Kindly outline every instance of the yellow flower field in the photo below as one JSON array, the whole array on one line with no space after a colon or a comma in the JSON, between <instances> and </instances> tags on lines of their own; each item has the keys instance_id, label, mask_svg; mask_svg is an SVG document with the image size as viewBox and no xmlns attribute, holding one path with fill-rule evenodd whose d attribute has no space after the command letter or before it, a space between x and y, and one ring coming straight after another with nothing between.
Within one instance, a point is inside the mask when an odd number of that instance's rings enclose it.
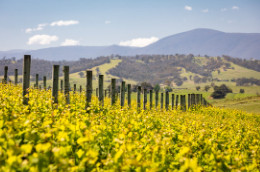
<instances>
[{"instance_id":1,"label":"yellow flower field","mask_svg":"<svg viewBox=\"0 0 260 172\"><path fill-rule=\"evenodd\" d=\"M22 105L22 87L6 84L0 84L0 171L260 171L260 116L239 111L222 109L211 107L202 107L184 112L177 110L162 111L157 109L136 111L136 105L134 101L131 109L126 106L121 109L119 102L114 106L110 106L110 99L106 98L103 107L99 105L97 98L93 97L92 106L85 111L85 94L70 94L71 105L66 105L64 96L59 92L59 106L52 105L51 92L42 90L30 89L28 106Z\"/></svg>"}]
</instances>

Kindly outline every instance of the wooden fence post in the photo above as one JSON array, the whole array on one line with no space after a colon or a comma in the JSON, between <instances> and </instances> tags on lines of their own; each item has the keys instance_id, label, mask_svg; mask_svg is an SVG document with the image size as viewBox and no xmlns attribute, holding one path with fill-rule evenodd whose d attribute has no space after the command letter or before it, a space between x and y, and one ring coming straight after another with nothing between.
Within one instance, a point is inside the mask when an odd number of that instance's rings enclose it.
<instances>
[{"instance_id":1,"label":"wooden fence post","mask_svg":"<svg viewBox=\"0 0 260 172\"><path fill-rule=\"evenodd\" d=\"M79 91L81 94L82 90L82 86L80 85Z\"/></svg>"},{"instance_id":2,"label":"wooden fence post","mask_svg":"<svg viewBox=\"0 0 260 172\"><path fill-rule=\"evenodd\" d=\"M172 111L174 108L174 94L172 94Z\"/></svg>"},{"instance_id":3,"label":"wooden fence post","mask_svg":"<svg viewBox=\"0 0 260 172\"><path fill-rule=\"evenodd\" d=\"M159 92L157 90L155 93L155 105L156 109L158 106L159 96Z\"/></svg>"},{"instance_id":4,"label":"wooden fence post","mask_svg":"<svg viewBox=\"0 0 260 172\"><path fill-rule=\"evenodd\" d=\"M117 79L113 78L111 80L111 105L114 105L116 101L116 80Z\"/></svg>"},{"instance_id":5,"label":"wooden fence post","mask_svg":"<svg viewBox=\"0 0 260 172\"><path fill-rule=\"evenodd\" d=\"M199 97L200 97L200 105L204 105L202 103L202 99L203 97L201 93Z\"/></svg>"},{"instance_id":6,"label":"wooden fence post","mask_svg":"<svg viewBox=\"0 0 260 172\"><path fill-rule=\"evenodd\" d=\"M130 109L131 107L131 84L128 84L127 87L128 97L127 95L128 101L128 105Z\"/></svg>"},{"instance_id":7,"label":"wooden fence post","mask_svg":"<svg viewBox=\"0 0 260 172\"><path fill-rule=\"evenodd\" d=\"M141 86L138 86L137 93L137 110L140 110L141 102Z\"/></svg>"},{"instance_id":8,"label":"wooden fence post","mask_svg":"<svg viewBox=\"0 0 260 172\"><path fill-rule=\"evenodd\" d=\"M14 74L15 72L15 85L19 84L18 83L18 69L15 69Z\"/></svg>"},{"instance_id":9,"label":"wooden fence post","mask_svg":"<svg viewBox=\"0 0 260 172\"><path fill-rule=\"evenodd\" d=\"M125 96L125 81L122 81L121 84L121 91L120 104L122 108L124 106Z\"/></svg>"},{"instance_id":10,"label":"wooden fence post","mask_svg":"<svg viewBox=\"0 0 260 172\"><path fill-rule=\"evenodd\" d=\"M45 91L47 87L46 82L46 76L43 77L43 83L44 89Z\"/></svg>"},{"instance_id":11,"label":"wooden fence post","mask_svg":"<svg viewBox=\"0 0 260 172\"><path fill-rule=\"evenodd\" d=\"M52 89L52 95L54 103L55 104L59 103L58 102L58 90L59 86L58 88L59 82L59 65L53 65L52 82L53 82ZM38 85L37 85L38 83L36 83L36 87L38 87Z\"/></svg>"},{"instance_id":12,"label":"wooden fence post","mask_svg":"<svg viewBox=\"0 0 260 172\"><path fill-rule=\"evenodd\" d=\"M105 91L105 97L107 97L107 89L103 90Z\"/></svg>"},{"instance_id":13,"label":"wooden fence post","mask_svg":"<svg viewBox=\"0 0 260 172\"><path fill-rule=\"evenodd\" d=\"M38 88L39 84L38 85L39 81L38 83L39 79L39 74L36 74L35 81L35 87Z\"/></svg>"},{"instance_id":14,"label":"wooden fence post","mask_svg":"<svg viewBox=\"0 0 260 172\"><path fill-rule=\"evenodd\" d=\"M121 95L121 86L118 86L117 92L118 90L117 99L121 100L120 99Z\"/></svg>"},{"instance_id":15,"label":"wooden fence post","mask_svg":"<svg viewBox=\"0 0 260 172\"><path fill-rule=\"evenodd\" d=\"M28 105L29 98L25 96L28 96L29 93L28 90L30 86L30 72L31 60L31 56L29 55L24 55L23 73L23 103L24 105Z\"/></svg>"},{"instance_id":16,"label":"wooden fence post","mask_svg":"<svg viewBox=\"0 0 260 172\"><path fill-rule=\"evenodd\" d=\"M150 90L150 109L152 109L153 105L153 90Z\"/></svg>"},{"instance_id":17,"label":"wooden fence post","mask_svg":"<svg viewBox=\"0 0 260 172\"><path fill-rule=\"evenodd\" d=\"M186 96L185 95L181 95L180 97L181 101L181 109L182 111L186 111L186 97L185 99Z\"/></svg>"},{"instance_id":18,"label":"wooden fence post","mask_svg":"<svg viewBox=\"0 0 260 172\"><path fill-rule=\"evenodd\" d=\"M191 106L191 94L188 94L188 110Z\"/></svg>"},{"instance_id":19,"label":"wooden fence post","mask_svg":"<svg viewBox=\"0 0 260 172\"><path fill-rule=\"evenodd\" d=\"M167 90L165 93L165 107L168 112L169 102L169 92Z\"/></svg>"},{"instance_id":20,"label":"wooden fence post","mask_svg":"<svg viewBox=\"0 0 260 172\"><path fill-rule=\"evenodd\" d=\"M64 77L64 92L66 100L66 104L70 104L70 90L69 75L69 66L65 66L63 67Z\"/></svg>"},{"instance_id":21,"label":"wooden fence post","mask_svg":"<svg viewBox=\"0 0 260 172\"><path fill-rule=\"evenodd\" d=\"M164 97L162 92L161 95L161 109L163 109L163 97Z\"/></svg>"},{"instance_id":22,"label":"wooden fence post","mask_svg":"<svg viewBox=\"0 0 260 172\"><path fill-rule=\"evenodd\" d=\"M191 107L193 108L196 104L196 103L195 100L196 102L195 98L195 94L191 94Z\"/></svg>"},{"instance_id":23,"label":"wooden fence post","mask_svg":"<svg viewBox=\"0 0 260 172\"><path fill-rule=\"evenodd\" d=\"M103 91L103 81L104 75L99 75L98 92L99 90L98 94L99 92L99 98L98 96L101 105L103 106L104 102Z\"/></svg>"},{"instance_id":24,"label":"wooden fence post","mask_svg":"<svg viewBox=\"0 0 260 172\"><path fill-rule=\"evenodd\" d=\"M7 83L8 77L8 66L5 66L4 69L4 83L7 84L8 82Z\"/></svg>"},{"instance_id":25,"label":"wooden fence post","mask_svg":"<svg viewBox=\"0 0 260 172\"><path fill-rule=\"evenodd\" d=\"M62 93L63 91L63 80L61 78L60 83L60 89Z\"/></svg>"},{"instance_id":26,"label":"wooden fence post","mask_svg":"<svg viewBox=\"0 0 260 172\"><path fill-rule=\"evenodd\" d=\"M85 82L87 82L86 89L86 108L88 108L90 106L92 94L92 71L88 70L86 72L86 77L87 81Z\"/></svg>"},{"instance_id":27,"label":"wooden fence post","mask_svg":"<svg viewBox=\"0 0 260 172\"><path fill-rule=\"evenodd\" d=\"M174 108L178 109L178 107L179 101L178 103L179 99L179 95L176 95L176 102L175 106L177 106Z\"/></svg>"},{"instance_id":28,"label":"wooden fence post","mask_svg":"<svg viewBox=\"0 0 260 172\"><path fill-rule=\"evenodd\" d=\"M77 90L77 87L75 83L74 86L73 93L75 94Z\"/></svg>"},{"instance_id":29,"label":"wooden fence post","mask_svg":"<svg viewBox=\"0 0 260 172\"><path fill-rule=\"evenodd\" d=\"M145 87L143 91L144 92L143 97L143 110L146 110L147 96L147 90Z\"/></svg>"},{"instance_id":30,"label":"wooden fence post","mask_svg":"<svg viewBox=\"0 0 260 172\"><path fill-rule=\"evenodd\" d=\"M200 94L196 94L196 99L195 97L196 103L196 105L200 105Z\"/></svg>"}]
</instances>

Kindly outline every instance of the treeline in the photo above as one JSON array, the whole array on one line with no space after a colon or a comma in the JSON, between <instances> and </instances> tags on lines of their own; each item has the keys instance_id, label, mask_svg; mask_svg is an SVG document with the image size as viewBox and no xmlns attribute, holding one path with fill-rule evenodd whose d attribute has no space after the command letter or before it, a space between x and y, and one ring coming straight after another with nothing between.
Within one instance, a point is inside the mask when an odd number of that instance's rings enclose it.
<instances>
[{"instance_id":1,"label":"treeline","mask_svg":"<svg viewBox=\"0 0 260 172\"><path fill-rule=\"evenodd\" d=\"M237 86L244 86L255 85L260 86L260 80L259 79L251 78L239 78L235 80Z\"/></svg>"},{"instance_id":2,"label":"treeline","mask_svg":"<svg viewBox=\"0 0 260 172\"><path fill-rule=\"evenodd\" d=\"M259 71L260 73L260 60L249 60L237 58L234 58L229 56L223 55L223 58L228 61L233 62L233 63L244 67L250 69L257 71Z\"/></svg>"},{"instance_id":3,"label":"treeline","mask_svg":"<svg viewBox=\"0 0 260 172\"><path fill-rule=\"evenodd\" d=\"M114 55L108 56L104 56L93 59L82 58L77 61L50 61L38 59L32 59L31 74L33 79L38 72L40 81L44 75L51 79L52 71L52 65L56 64L62 66L70 66L70 73L73 73L86 70L105 63L109 63L111 59L118 58L122 60L116 67L108 71L108 73L118 77L122 80L124 78L134 80L140 83L145 82L153 84L162 83L168 86L172 86L173 82L176 86L180 86L189 79L196 83L203 83L215 80L219 82L219 78L212 78L212 72L217 70L220 74L220 68L227 69L231 69L231 64L225 61L226 60L254 70L260 71L260 66L259 61L252 61L239 59L226 56L214 58L206 55L202 58L196 57L192 54L185 55L181 54L177 54L173 55L147 55L125 56ZM0 61L0 75L4 75L4 66L8 66L9 70L8 71L9 75L14 75L14 69L18 68L19 75L22 74L23 59L16 60L15 58L8 59L2 58ZM250 78L246 80L247 79L236 79L237 85L258 84L258 80ZM182 70L193 73L194 75L181 76ZM84 72L81 72L81 77L84 77ZM60 70L60 74L63 74L61 66Z\"/></svg>"},{"instance_id":4,"label":"treeline","mask_svg":"<svg viewBox=\"0 0 260 172\"><path fill-rule=\"evenodd\" d=\"M52 65L57 64L55 65L66 66L70 66L70 71L71 73L78 72L84 70L89 69L96 66L101 65L105 63L109 63L111 58L107 57L99 57L95 59L91 59L81 58L80 60L76 61L50 61L38 59L32 59L31 64L31 70L32 80L34 80L34 76L39 73L39 79L41 80L43 76L47 76L47 78L51 78L52 74ZM14 75L14 69L18 69L18 74L22 76L22 73L23 59L16 60L15 58L9 59L2 58L0 61L0 71L0 75L4 75L4 66L8 66L8 74L10 75ZM60 74L62 75L63 74L62 70L62 66L60 69Z\"/></svg>"},{"instance_id":5,"label":"treeline","mask_svg":"<svg viewBox=\"0 0 260 172\"><path fill-rule=\"evenodd\" d=\"M109 71L110 74L124 78L131 79L141 82L142 81L146 81L154 84L157 83L164 83L167 85L173 81L177 86L183 85L181 84L189 78L180 76L183 67L187 71L188 71L199 75L203 77L195 76L193 79L192 76L188 76L196 83L206 82L212 77L211 72L216 70L222 66L227 66L227 64L223 62L221 58L214 59L207 56L207 63L203 64L198 64L195 57L191 54L187 55L179 54L173 55L139 55L132 57L121 57L122 61L117 67L110 70Z\"/></svg>"}]
</instances>

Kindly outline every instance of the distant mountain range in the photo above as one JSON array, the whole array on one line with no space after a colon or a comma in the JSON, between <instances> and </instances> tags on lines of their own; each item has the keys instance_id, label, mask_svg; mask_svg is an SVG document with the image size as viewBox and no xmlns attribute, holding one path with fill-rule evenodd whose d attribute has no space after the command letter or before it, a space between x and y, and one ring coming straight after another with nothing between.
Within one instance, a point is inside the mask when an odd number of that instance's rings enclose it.
<instances>
[{"instance_id":1,"label":"distant mountain range","mask_svg":"<svg viewBox=\"0 0 260 172\"><path fill-rule=\"evenodd\" d=\"M18 59L23 57L24 54L31 54L33 58L37 58L41 59L58 61L59 60L77 60L80 58L94 58L100 56L105 56L113 54L124 55L151 54L187 54L202 55L217 56L228 55L234 57L244 58L247 59L251 58L260 59L260 33L227 33L209 29L196 29L193 30L177 34L163 38L156 42L145 47L141 48L119 46L115 45L109 46L72 46L54 47L35 50L20 50L0 51L0 58L4 57L8 58L15 57Z\"/></svg>"}]
</instances>

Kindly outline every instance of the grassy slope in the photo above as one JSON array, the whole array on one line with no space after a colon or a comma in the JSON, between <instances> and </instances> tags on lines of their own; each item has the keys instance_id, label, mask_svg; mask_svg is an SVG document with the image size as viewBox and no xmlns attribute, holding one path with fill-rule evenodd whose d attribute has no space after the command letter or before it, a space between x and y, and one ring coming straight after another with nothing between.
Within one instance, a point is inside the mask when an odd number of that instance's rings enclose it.
<instances>
[{"instance_id":1,"label":"grassy slope","mask_svg":"<svg viewBox=\"0 0 260 172\"><path fill-rule=\"evenodd\" d=\"M255 113L260 114L260 97L250 97L244 98L230 99L228 95L226 99L210 101L214 104L214 106L223 108L236 109L246 111L251 113Z\"/></svg>"},{"instance_id":2,"label":"grassy slope","mask_svg":"<svg viewBox=\"0 0 260 172\"><path fill-rule=\"evenodd\" d=\"M249 78L254 77L252 78L260 79L260 72L259 72L242 67L230 62L229 62L231 65L231 67L234 67L234 71L233 69L227 69L225 72L223 68L220 69L220 73L219 75L217 71L213 72L212 71L213 78L221 78L223 80L230 80L234 78L240 78L244 77Z\"/></svg>"},{"instance_id":3,"label":"grassy slope","mask_svg":"<svg viewBox=\"0 0 260 172\"><path fill-rule=\"evenodd\" d=\"M186 94L187 93L203 93L203 94L209 102L216 106L234 109L244 110L248 112L259 113L260 111L260 106L259 97L254 97L260 94L260 86L238 86L233 82L214 82L215 85L225 84L233 90L233 93L228 94L225 99L213 100L210 96L213 91L213 87L207 92L204 91L204 87L207 85L211 85L211 82L196 84L194 84L193 80L190 80L189 76L192 75L192 79L196 75L201 76L197 74L188 72L182 67L181 76L183 77L187 77L188 80L184 82L182 86L175 88L186 88L189 90L179 90L177 89L173 92ZM240 78L244 77L248 78L252 77L260 80L260 72L254 71L237 65L231 62L229 62L234 69L227 69L225 72L223 68L220 69L220 74L216 71L212 73L213 78L217 78L221 80L230 80L234 78ZM195 62L200 65L205 65L208 59L204 57L197 57ZM242 94L239 93L240 89L244 89L246 93ZM196 86L201 86L201 91L196 91Z\"/></svg>"},{"instance_id":4,"label":"grassy slope","mask_svg":"<svg viewBox=\"0 0 260 172\"><path fill-rule=\"evenodd\" d=\"M104 75L104 86L106 87L110 84L111 80L111 78L114 78L119 79L119 77L108 74L107 73L109 70L117 66L122 60L118 59L114 59L116 60L111 60L111 62L110 63L106 63L92 68L91 70L93 71L93 88L96 88L98 84L98 77L97 70L95 69L99 68L99 73L103 75ZM85 71L81 71L79 72L78 72L70 74L71 82L76 83L79 85L85 85L86 81L85 77L81 79L79 73L82 72L85 74ZM127 82L125 83L136 84L136 82L132 80L129 80L123 79Z\"/></svg>"}]
</instances>

